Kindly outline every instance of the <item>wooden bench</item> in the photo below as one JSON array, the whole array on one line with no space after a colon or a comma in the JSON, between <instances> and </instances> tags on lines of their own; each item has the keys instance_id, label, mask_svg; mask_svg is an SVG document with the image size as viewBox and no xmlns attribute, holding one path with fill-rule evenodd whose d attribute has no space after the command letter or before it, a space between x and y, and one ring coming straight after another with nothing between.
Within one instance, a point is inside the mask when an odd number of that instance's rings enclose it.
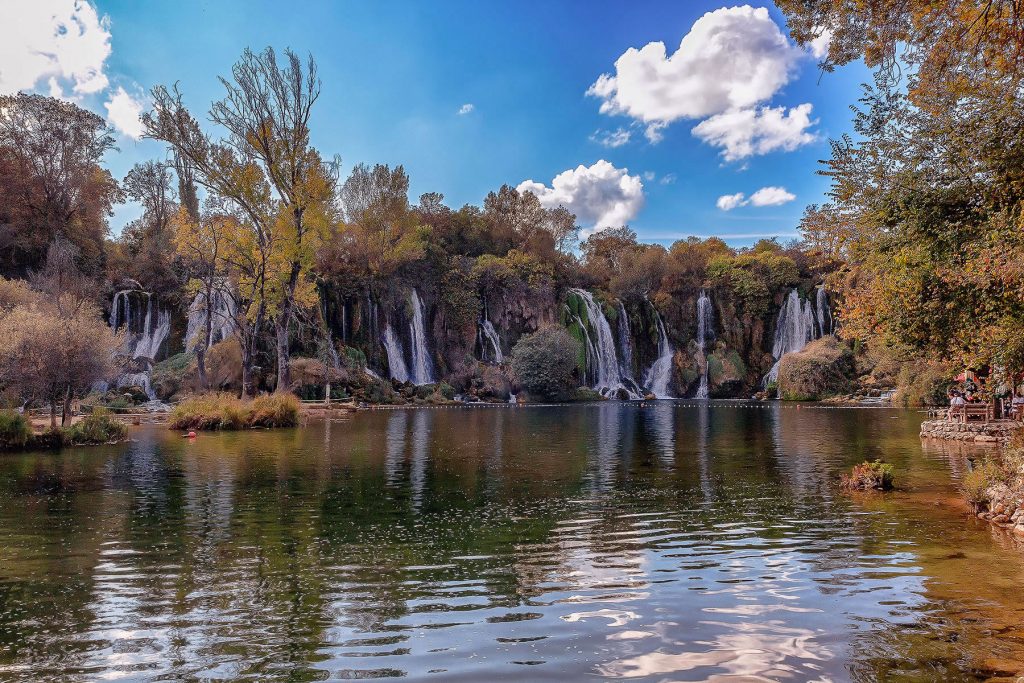
<instances>
[{"instance_id":1,"label":"wooden bench","mask_svg":"<svg viewBox=\"0 0 1024 683\"><path fill-rule=\"evenodd\" d=\"M964 423L972 421L991 422L994 418L992 406L988 404L976 404L950 407L950 418L959 422Z\"/></svg>"}]
</instances>

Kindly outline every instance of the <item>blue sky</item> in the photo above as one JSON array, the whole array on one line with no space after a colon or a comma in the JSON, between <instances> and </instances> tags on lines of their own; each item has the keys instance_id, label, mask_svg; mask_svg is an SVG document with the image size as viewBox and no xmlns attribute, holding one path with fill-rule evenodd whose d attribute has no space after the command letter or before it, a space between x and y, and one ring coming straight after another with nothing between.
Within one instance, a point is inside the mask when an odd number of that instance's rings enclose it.
<instances>
[{"instance_id":1,"label":"blue sky","mask_svg":"<svg viewBox=\"0 0 1024 683\"><path fill-rule=\"evenodd\" d=\"M121 87L129 101L145 104L145 92L154 85L179 83L193 112L201 115L223 91L216 77L227 73L244 48L287 47L316 57L324 87L313 120L313 143L326 155L340 154L346 174L356 162L404 164L410 176L412 199L427 191L443 191L450 206L481 202L487 191L530 179L546 187L537 193L552 204L567 196L581 208L581 224L624 216L643 240L667 243L687 235L720 235L737 245L749 244L760 235L793 235L804 205L820 201L827 182L816 174L819 159L828 157L827 139L848 131L851 105L868 73L859 65L820 75L814 56L769 44L743 56L743 71L757 70L762 57L782 83L765 87L765 77L739 74L730 92L703 92L728 79L730 47L716 60L689 68L685 78L670 73L651 83L627 81L632 75L617 72L616 61L626 50L662 40L668 60L704 13L736 5L702 2L481 3L477 2L327 2L299 3L200 1L154 3L96 0L97 31L109 33L109 49L99 67L108 82L105 89L86 93L65 66L56 79L64 94L101 113ZM781 107L783 113L810 103L812 125L799 128L800 143L726 160L724 148L694 135L690 129L718 113L719 135L733 135L729 115ZM119 177L135 162L164 155L163 145L122 135L108 163ZM738 11L718 14L701 25L717 29L725 18L741 22L738 30L772 31L764 21ZM603 73L617 78L618 98L601 113L601 104L616 96L586 94ZM606 212L606 189L627 176L629 202ZM795 198L781 205L778 191L769 205L757 206L749 198L760 188L783 188ZM663 88L697 89L661 107L657 92ZM582 165L589 170L554 189L553 177ZM111 224L115 233L138 209L121 206ZM617 132L630 140L611 148L594 140ZM715 206L718 197L744 192L730 211ZM773 6L765 4L769 19L785 34L783 17ZM45 69L32 88L45 92L51 88ZM661 120L651 142L646 135L654 110ZM715 98L730 97L727 113ZM4 62L0 61L0 89L4 88ZM749 97L749 87L763 91ZM468 103L473 111L458 113Z\"/></svg>"}]
</instances>

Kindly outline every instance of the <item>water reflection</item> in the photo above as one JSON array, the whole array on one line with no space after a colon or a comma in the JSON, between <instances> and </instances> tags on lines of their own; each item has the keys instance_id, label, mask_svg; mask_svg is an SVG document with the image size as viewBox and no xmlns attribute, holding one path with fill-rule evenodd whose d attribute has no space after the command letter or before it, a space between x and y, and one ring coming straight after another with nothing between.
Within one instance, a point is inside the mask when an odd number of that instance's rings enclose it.
<instances>
[{"instance_id":1,"label":"water reflection","mask_svg":"<svg viewBox=\"0 0 1024 683\"><path fill-rule=\"evenodd\" d=\"M920 449L916 413L681 401L549 408L381 411L286 432L206 434L191 442L159 429L141 429L128 447L0 458L0 680L188 679L309 680L370 677L458 680L562 680L596 676L649 680L874 680L890 670L912 678L969 679L976 658L1014 655L1012 624L1024 623L1018 588L1024 569L1013 544L971 524L948 500L950 474L962 471L962 458ZM910 492L851 501L832 490L836 475L855 461L881 456L895 463ZM976 578L977 562L986 562L984 586Z\"/></svg>"}]
</instances>

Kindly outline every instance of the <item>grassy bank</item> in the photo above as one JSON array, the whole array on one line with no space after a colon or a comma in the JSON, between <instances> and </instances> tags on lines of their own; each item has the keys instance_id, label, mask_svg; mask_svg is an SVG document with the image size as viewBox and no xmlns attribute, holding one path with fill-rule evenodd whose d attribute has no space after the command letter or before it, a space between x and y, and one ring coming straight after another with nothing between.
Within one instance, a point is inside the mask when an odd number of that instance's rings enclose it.
<instances>
[{"instance_id":1,"label":"grassy bank","mask_svg":"<svg viewBox=\"0 0 1024 683\"><path fill-rule=\"evenodd\" d=\"M293 427L299 424L301 406L298 398L292 394L276 394L262 395L250 400L242 400L231 394L217 393L197 396L184 400L175 407L170 416L170 427L174 429L209 430L236 430L254 428Z\"/></svg>"},{"instance_id":2,"label":"grassy bank","mask_svg":"<svg viewBox=\"0 0 1024 683\"><path fill-rule=\"evenodd\" d=\"M0 411L0 451L42 449L115 443L124 439L127 435L127 426L104 411L97 411L68 427L51 429L39 433L35 433L27 416L13 411Z\"/></svg>"}]
</instances>

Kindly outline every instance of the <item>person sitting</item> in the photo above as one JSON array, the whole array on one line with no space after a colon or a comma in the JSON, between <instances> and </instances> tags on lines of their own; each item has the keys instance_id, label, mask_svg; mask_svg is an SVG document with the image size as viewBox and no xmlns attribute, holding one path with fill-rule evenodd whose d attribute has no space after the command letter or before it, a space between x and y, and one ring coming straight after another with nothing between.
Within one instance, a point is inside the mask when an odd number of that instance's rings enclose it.
<instances>
[{"instance_id":1,"label":"person sitting","mask_svg":"<svg viewBox=\"0 0 1024 683\"><path fill-rule=\"evenodd\" d=\"M962 411L967 402L959 392L954 392L953 396L950 402L950 408L947 415L949 420L953 420L955 414Z\"/></svg>"}]
</instances>

